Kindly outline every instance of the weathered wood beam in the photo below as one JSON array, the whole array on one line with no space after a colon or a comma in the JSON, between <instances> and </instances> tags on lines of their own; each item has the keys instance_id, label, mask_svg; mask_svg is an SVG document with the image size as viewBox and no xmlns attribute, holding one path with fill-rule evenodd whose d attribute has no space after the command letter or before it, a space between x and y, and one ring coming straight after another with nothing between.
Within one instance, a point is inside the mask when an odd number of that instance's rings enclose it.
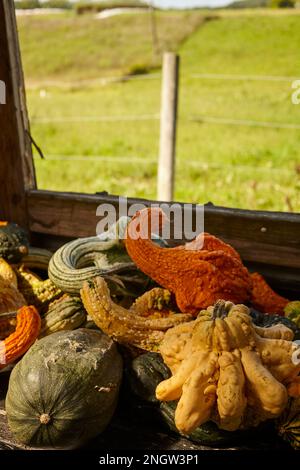
<instances>
[{"instance_id":1,"label":"weathered wood beam","mask_svg":"<svg viewBox=\"0 0 300 470\"><path fill-rule=\"evenodd\" d=\"M36 183L29 134L29 128L24 87L23 73L21 63L14 5L14 1L0 0L0 78L5 85L6 104L0 104L0 219L17 222L26 227L28 219L25 193L27 189L36 188Z\"/></svg>"},{"instance_id":2,"label":"weathered wood beam","mask_svg":"<svg viewBox=\"0 0 300 470\"><path fill-rule=\"evenodd\" d=\"M204 227L205 231L212 233L230 243L237 248L244 260L248 261L300 269L300 216L296 214L241 210L218 207L209 204L205 206ZM37 191L33 190L28 192L28 203L29 227L33 232L66 237L81 237L95 235L97 223L101 220L96 214L96 210L99 204L106 203L118 208L118 197L107 195L86 195L75 193L63 193L47 191ZM144 203L147 207L153 201L138 199L128 199L128 204Z\"/></svg>"}]
</instances>

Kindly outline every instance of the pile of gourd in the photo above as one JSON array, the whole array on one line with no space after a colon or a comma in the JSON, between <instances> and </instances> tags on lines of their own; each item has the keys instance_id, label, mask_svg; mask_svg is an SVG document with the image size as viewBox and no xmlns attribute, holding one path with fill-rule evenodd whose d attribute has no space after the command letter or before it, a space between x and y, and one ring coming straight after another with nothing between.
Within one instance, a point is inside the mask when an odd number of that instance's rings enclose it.
<instances>
[{"instance_id":1,"label":"pile of gourd","mask_svg":"<svg viewBox=\"0 0 300 470\"><path fill-rule=\"evenodd\" d=\"M111 420L117 404L125 361L126 379L133 403L141 403L143 408L155 409L171 430L202 444L215 445L237 442L243 433L257 431L267 423L296 448L300 448L300 348L295 340L300 338L300 301L291 302L275 293L258 273L250 274L233 248L207 233L184 246L170 249L165 241L153 234L164 219L159 211L147 237L135 237L132 231L138 223L141 228L151 214L150 209L138 213L130 222L126 216L101 236L78 239L64 245L53 254L49 251L30 247L26 233L14 223L0 223L0 369L6 372L8 364L13 364L5 406L9 426L16 439L24 444L40 448L72 448L80 446L103 431ZM125 360L122 356L125 347Z\"/></svg>"}]
</instances>

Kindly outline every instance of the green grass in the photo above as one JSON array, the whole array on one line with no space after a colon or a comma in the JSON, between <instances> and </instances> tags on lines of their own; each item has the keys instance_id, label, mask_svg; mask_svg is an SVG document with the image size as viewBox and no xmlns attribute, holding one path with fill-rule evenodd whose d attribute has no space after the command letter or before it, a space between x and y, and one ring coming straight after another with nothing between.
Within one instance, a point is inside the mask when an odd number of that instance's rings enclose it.
<instances>
[{"instance_id":1,"label":"green grass","mask_svg":"<svg viewBox=\"0 0 300 470\"><path fill-rule=\"evenodd\" d=\"M95 15L88 14L79 16L72 12L67 12L59 15L48 15L19 17L18 22L24 70L29 85L33 82L40 82L44 80L70 80L74 81L115 74L119 76L130 73L136 65L147 65L148 69L158 67L160 63L160 55L153 53L150 18L148 13L128 14L113 17L102 20L96 19ZM157 26L160 32L159 39L159 45L161 49L176 49L203 21L203 15L198 12L170 12L156 14L157 20Z\"/></svg>"},{"instance_id":2,"label":"green grass","mask_svg":"<svg viewBox=\"0 0 300 470\"><path fill-rule=\"evenodd\" d=\"M220 19L204 22L200 12L167 12L158 14L160 43L164 49L169 43L180 52L181 63L175 199L200 203L210 201L214 204L255 209L300 211L300 176L296 169L300 164L299 138L300 130L255 127L195 122L192 118L202 116L257 121L300 124L300 107L291 104L291 81L216 80L192 77L194 73L293 76L300 78L299 46L300 42L300 16L294 14L244 14L220 13ZM33 136L42 147L46 157L45 161L35 158L39 188L88 192L105 191L116 194L155 198L159 129L159 120L103 122L63 122L41 123L38 118L86 117L158 114L160 106L160 76L147 80L136 80L82 88L76 82L81 79L127 73L139 63L149 68L156 67L158 59L152 54L148 15L143 14L112 18L97 23L89 17L75 17L67 13L58 19L29 17L19 19L20 37L28 89L27 94ZM63 80L75 82L64 89L45 86L45 80ZM64 161L51 160L51 156L64 156ZM86 157L71 161L66 159L73 155ZM93 157L105 155L104 161ZM46 95L40 93L40 89L46 89Z\"/></svg>"}]
</instances>

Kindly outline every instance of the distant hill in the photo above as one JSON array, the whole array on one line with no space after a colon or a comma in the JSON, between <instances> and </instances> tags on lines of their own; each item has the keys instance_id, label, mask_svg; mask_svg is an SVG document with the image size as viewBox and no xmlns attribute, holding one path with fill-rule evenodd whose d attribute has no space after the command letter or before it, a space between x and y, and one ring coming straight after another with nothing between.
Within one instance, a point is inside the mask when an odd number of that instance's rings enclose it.
<instances>
[{"instance_id":1,"label":"distant hill","mask_svg":"<svg viewBox=\"0 0 300 470\"><path fill-rule=\"evenodd\" d=\"M257 8L268 7L269 5L269 0L238 0L231 3L226 7L224 8L231 9L251 8Z\"/></svg>"},{"instance_id":2,"label":"distant hill","mask_svg":"<svg viewBox=\"0 0 300 470\"><path fill-rule=\"evenodd\" d=\"M60 8L67 9L76 8L77 12L82 13L86 11L93 11L98 12L102 11L106 9L121 8L149 8L148 4L141 0L77 0L79 1L71 0L14 0L17 9L24 9L47 8Z\"/></svg>"},{"instance_id":3,"label":"distant hill","mask_svg":"<svg viewBox=\"0 0 300 470\"><path fill-rule=\"evenodd\" d=\"M75 4L76 11L80 14L88 12L100 12L107 9L128 8L149 8L149 5L143 1L139 0L99 0L97 1L80 1Z\"/></svg>"}]
</instances>

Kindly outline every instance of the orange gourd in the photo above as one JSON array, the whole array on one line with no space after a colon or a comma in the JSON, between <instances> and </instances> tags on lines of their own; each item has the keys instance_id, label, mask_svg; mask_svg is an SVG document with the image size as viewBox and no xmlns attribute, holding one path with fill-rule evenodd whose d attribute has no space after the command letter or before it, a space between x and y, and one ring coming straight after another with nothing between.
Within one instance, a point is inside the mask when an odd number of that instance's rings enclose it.
<instances>
[{"instance_id":1,"label":"orange gourd","mask_svg":"<svg viewBox=\"0 0 300 470\"><path fill-rule=\"evenodd\" d=\"M0 341L0 369L4 368L10 363L14 361L24 354L36 340L40 332L41 322L40 315L34 306L22 306L17 312L17 322L15 331L2 341ZM6 316L2 315L0 319L1 324L1 319L6 320Z\"/></svg>"},{"instance_id":2,"label":"orange gourd","mask_svg":"<svg viewBox=\"0 0 300 470\"><path fill-rule=\"evenodd\" d=\"M205 232L199 235L192 241L186 244L166 249L154 243L151 238L151 233L159 231L162 227L166 218L164 212L159 208L149 208L137 212L128 225L126 235L125 244L128 254L141 271L146 274L160 285L174 294L179 308L181 312L197 315L200 310L213 304L220 298L236 303L249 303L255 308L265 313L283 315L285 306L289 301L274 292L261 275L257 273L251 275L243 264L239 255L235 249L214 236Z\"/></svg>"}]
</instances>

